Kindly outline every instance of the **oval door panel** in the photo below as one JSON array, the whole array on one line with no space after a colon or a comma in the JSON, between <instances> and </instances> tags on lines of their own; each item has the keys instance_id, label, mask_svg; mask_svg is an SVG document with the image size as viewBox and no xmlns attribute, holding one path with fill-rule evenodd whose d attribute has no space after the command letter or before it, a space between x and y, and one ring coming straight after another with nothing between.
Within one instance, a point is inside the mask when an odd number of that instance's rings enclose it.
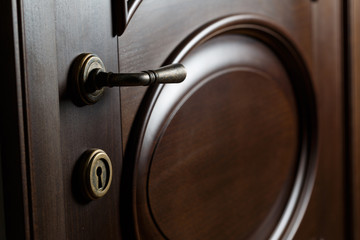
<instances>
[{"instance_id":1,"label":"oval door panel","mask_svg":"<svg viewBox=\"0 0 360 240\"><path fill-rule=\"evenodd\" d=\"M128 229L138 239L263 239L271 237L291 236L299 225L313 182L315 161L313 157L316 143L316 121L314 101L309 75L298 53L280 30L258 18L246 16L233 16L214 22L203 28L181 44L167 62L182 62L188 71L188 77L183 83L176 85L160 85L149 89L143 101L133 127L126 153L126 163L124 167L123 186L123 209L128 212Z\"/></svg>"}]
</instances>

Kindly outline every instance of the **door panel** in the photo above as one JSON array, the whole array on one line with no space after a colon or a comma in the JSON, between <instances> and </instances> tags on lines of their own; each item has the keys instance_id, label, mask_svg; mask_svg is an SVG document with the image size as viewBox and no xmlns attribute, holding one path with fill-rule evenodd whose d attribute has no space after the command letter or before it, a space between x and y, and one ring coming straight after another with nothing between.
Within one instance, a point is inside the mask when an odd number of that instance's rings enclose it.
<instances>
[{"instance_id":1,"label":"door panel","mask_svg":"<svg viewBox=\"0 0 360 240\"><path fill-rule=\"evenodd\" d=\"M344 97L344 83L342 65L343 58L342 47L342 28L341 11L343 6L341 1L333 1L326 3L323 1L317 1L313 6L313 46L314 70L313 75L316 80L314 82L315 94L317 101L319 142L317 157L318 161L315 185L310 197L310 202L307 210L296 236L296 239L322 238L327 239L348 239L352 231L349 225L339 219L346 219L345 213L345 209L348 209L347 200L344 196L345 191L344 172L344 166L347 160L344 156L344 119L342 116L344 113L343 101Z\"/></svg>"},{"instance_id":2,"label":"door panel","mask_svg":"<svg viewBox=\"0 0 360 240\"><path fill-rule=\"evenodd\" d=\"M342 178L342 129L337 127L341 122L341 67L340 46L336 40L340 35L339 28L329 28L319 14L330 9L335 19L340 20L340 7L337 3L303 2L261 4L256 1L228 1L224 4L212 3L217 13L206 14L207 8L199 3L202 14L176 15L178 8L185 12L194 5L175 1L167 3L173 8L162 8L162 4L154 1L143 1L124 33L119 39L120 70L126 72L149 66L156 67L173 61L182 61L189 70L189 77L179 86L154 87L147 89L122 88L122 113L123 143L126 148L123 172L121 206L124 210L123 218L130 219L124 226L130 236L149 239L214 238L265 238L269 236L289 238L295 235L300 239L327 236L343 237L343 225L335 223L334 219L343 219ZM198 46L185 46L184 42L198 41L197 37L201 29L217 24L221 16L234 14L234 8L251 14L238 14L239 18L263 19L263 25L275 27L277 35L283 36L285 43L270 44L272 40L264 38L257 31L244 46L247 51L236 54L254 60L249 62L239 59L232 63L226 48L237 48L232 43L241 41L227 42L229 36L221 38L217 44L224 51L211 58L213 40ZM200 47L204 51L203 57L194 58L190 64L182 52L185 48L192 57ZM242 68L255 67L255 72L243 72L226 72L230 66ZM263 92L259 86L254 90L242 79L251 79L265 88ZM320 220L324 210L331 208L333 218ZM273 130L290 134L286 140L275 137ZM267 138L273 141L285 141L288 145L263 144ZM264 175L264 155L273 163ZM252 207L257 197L261 199L256 217ZM281 44L294 46L286 56L281 48ZM276 115L277 127L265 127L273 121L272 114ZM276 69L277 77L267 77L269 69ZM340 58L331 60L325 57L329 51ZM264 108L264 116L260 112L265 103L275 112L267 113L268 108ZM275 79L281 88L274 90L271 79ZM239 127L248 124L247 132L240 132ZM317 40L326 38L334 40L324 44ZM235 35L246 36L249 32L236 31ZM270 48L275 60L265 54ZM193 81L193 74L205 74ZM239 97L228 89L238 89ZM330 94L335 94L338 100L335 104ZM289 151L277 157L276 151ZM324 205L324 195L331 199ZM214 61L220 64L218 69L214 68ZM326 75L330 85L324 86ZM247 110L239 111L242 107L246 103ZM246 171L249 175L241 176L241 171ZM258 117L250 118L255 110ZM226 213L223 220L218 212ZM188 81L203 82L192 85ZM220 177L228 173L226 181ZM228 24L219 32L228 30ZM282 168L275 167L278 160ZM155 11L160 15L149 15ZM331 188L323 187L330 183ZM224 88L228 92L223 96ZM220 33L214 31L212 36ZM308 202L311 210L307 210ZM236 123L230 121L236 119Z\"/></svg>"},{"instance_id":3,"label":"door panel","mask_svg":"<svg viewBox=\"0 0 360 240\"><path fill-rule=\"evenodd\" d=\"M312 71L313 60L311 51L312 45L312 27L311 2L303 1L296 1L292 3L283 4L283 1L234 1L230 0L224 1L215 1L199 2L170 0L165 4L155 0L142 1L123 34L119 39L119 49L120 71L125 72L139 71L138 70L155 68L163 64L165 60L184 39L205 25L222 17L237 14L245 14L249 13L265 17L271 22L275 22L291 35L307 63L309 70ZM122 121L124 140L123 144L126 144L131 125L145 90L140 88L122 88ZM183 14L178 14L180 9Z\"/></svg>"},{"instance_id":4,"label":"door panel","mask_svg":"<svg viewBox=\"0 0 360 240\"><path fill-rule=\"evenodd\" d=\"M133 196L121 206L132 211L137 237L177 239L189 238L234 239L278 237L284 235L288 238L290 233L285 233L285 226L295 227L290 223L302 217L303 212L294 215L296 208L306 208L307 202L300 197L311 190L313 182L306 180L314 174L315 160L312 156L316 149L316 119L315 102L308 72L296 51L284 35L267 21L254 16L238 15L221 19L203 28L180 45L169 61L181 61L189 72L186 81L178 85L150 88L145 96L131 134L125 158L134 165L125 164L124 173L123 183L133 185L123 196ZM294 214L293 220L288 217Z\"/></svg>"},{"instance_id":5,"label":"door panel","mask_svg":"<svg viewBox=\"0 0 360 240\"><path fill-rule=\"evenodd\" d=\"M57 22L56 28L57 46L58 75L60 98L60 129L64 186L64 192L66 229L67 239L120 239L119 196L119 188L122 159L119 96L119 91L115 89L108 90L102 99L96 104L92 106L84 106L80 107L74 104L69 89L71 84L69 74L71 64L78 55L85 52L90 52L98 54L104 62L107 70L117 72L117 43L113 35L111 21L111 2L109 1L99 4L95 1L69 1L56 1L56 18L62 20ZM108 193L101 199L89 202L81 195L82 179L78 176L81 175L80 163L82 154L90 148L99 148L105 151L110 157L113 168L113 175L112 186Z\"/></svg>"},{"instance_id":6,"label":"door panel","mask_svg":"<svg viewBox=\"0 0 360 240\"><path fill-rule=\"evenodd\" d=\"M117 1L73 0L11 0L9 4L1 3L6 32L10 37L3 40L9 62L5 64L4 89L1 108L6 116L1 118L1 155L4 189L6 232L9 239L249 239L291 239L343 239L350 230L345 224L344 139L344 84L342 64L341 30L342 2L337 0L320 1L246 0L201 1L179 0L144 0L137 8L122 35L115 37ZM148 87L127 87L108 89L100 101L93 105L79 107L72 99L70 70L75 58L81 53L95 53L102 59L108 71L125 73L152 69L175 62L182 62L188 70L188 78L179 85L156 85ZM103 198L92 201L87 200L81 195L80 162L82 154L90 148L101 148L110 156L114 172L110 190Z\"/></svg>"},{"instance_id":7,"label":"door panel","mask_svg":"<svg viewBox=\"0 0 360 240\"><path fill-rule=\"evenodd\" d=\"M25 92L28 105L27 120L29 124L26 135L31 143L27 145L29 175L30 229L31 238L38 239L120 239L119 219L119 185L122 159L119 96L118 90L110 90L100 103L91 107L78 107L72 102L69 87L71 83L68 76L72 61L82 52L95 52L101 56L109 70L117 71L117 43L112 34L111 17L111 2L105 2L99 5L97 1L70 1L24 1L25 60L27 88ZM79 195L81 182L76 178L79 174L77 167L81 154L89 148L101 148L105 150L112 160L114 168L114 187L110 189L108 195L98 201L86 202Z\"/></svg>"}]
</instances>

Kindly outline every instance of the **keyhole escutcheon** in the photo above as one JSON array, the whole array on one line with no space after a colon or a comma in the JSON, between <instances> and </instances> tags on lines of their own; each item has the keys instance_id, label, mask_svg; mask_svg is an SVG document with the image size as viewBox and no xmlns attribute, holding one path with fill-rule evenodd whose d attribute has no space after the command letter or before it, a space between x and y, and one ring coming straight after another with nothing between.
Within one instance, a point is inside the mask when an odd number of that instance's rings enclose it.
<instances>
[{"instance_id":1,"label":"keyhole escutcheon","mask_svg":"<svg viewBox=\"0 0 360 240\"><path fill-rule=\"evenodd\" d=\"M104 196L108 191L110 187L112 179L112 165L109 157L103 150L99 149L90 149L83 154L82 174L83 178L83 187L86 197L92 200L100 198Z\"/></svg>"}]
</instances>

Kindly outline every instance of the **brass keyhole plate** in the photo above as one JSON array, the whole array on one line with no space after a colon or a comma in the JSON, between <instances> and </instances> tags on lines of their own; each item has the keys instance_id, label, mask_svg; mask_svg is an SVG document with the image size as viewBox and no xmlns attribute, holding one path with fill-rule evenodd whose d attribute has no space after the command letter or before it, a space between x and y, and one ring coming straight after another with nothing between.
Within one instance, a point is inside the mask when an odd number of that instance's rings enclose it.
<instances>
[{"instance_id":1,"label":"brass keyhole plate","mask_svg":"<svg viewBox=\"0 0 360 240\"><path fill-rule=\"evenodd\" d=\"M103 150L99 149L89 149L83 154L82 177L84 191L86 196L91 200L97 199L103 197L108 191L110 187L112 179L112 165L109 157Z\"/></svg>"}]
</instances>

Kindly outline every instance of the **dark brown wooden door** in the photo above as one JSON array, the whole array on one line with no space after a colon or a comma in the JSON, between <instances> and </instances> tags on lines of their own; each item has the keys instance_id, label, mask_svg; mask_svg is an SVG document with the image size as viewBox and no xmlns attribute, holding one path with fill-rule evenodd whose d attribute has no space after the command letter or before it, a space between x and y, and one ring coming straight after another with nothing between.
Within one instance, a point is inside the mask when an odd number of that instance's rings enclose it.
<instances>
[{"instance_id":1,"label":"dark brown wooden door","mask_svg":"<svg viewBox=\"0 0 360 240\"><path fill-rule=\"evenodd\" d=\"M341 45L336 39L341 36L340 28L327 26L325 19L332 14L332 22L339 20L341 7L337 1L331 3L304 1L283 2L233 1L209 2L188 3L176 1L157 3L143 1L137 10L124 33L119 39L120 68L122 72L153 68L174 62L182 62L187 69L189 75L183 83L176 85L155 86L145 89L121 88L123 142L125 150L121 192L121 208L126 236L147 239L288 239L296 237L300 239L323 238L344 239L344 213L342 169L343 159L342 128L336 126L342 123Z\"/></svg>"},{"instance_id":2,"label":"dark brown wooden door","mask_svg":"<svg viewBox=\"0 0 360 240\"><path fill-rule=\"evenodd\" d=\"M8 236L32 239L314 239L342 239L346 237L344 183L344 121L341 32L342 5L340 1L223 0L217 1L142 0L121 36L114 36L120 4L114 1L76 0L55 1L47 0L25 0L20 4L13 0L11 19L19 19L19 25L12 23L17 32L15 39L15 69L12 76L19 81L13 85L21 94L8 94L24 104L16 108L22 115L15 113L2 126L12 126L12 120L22 119L18 126L20 141L9 146L18 146L19 154L17 162L3 164L4 172L14 171L18 175L5 174L4 178L15 180L15 188L4 186L5 191L11 191L21 197L16 202L14 195L5 196L5 205L9 206L6 217L8 224ZM80 53L95 53L103 60L107 70L115 72L133 72L156 68L168 64L180 62L186 67L188 74L184 83L144 87L109 88L102 99L94 105L78 107L72 100L69 78L70 65ZM114 170L112 184L109 193L99 200L88 201L80 194L79 163L81 155L89 148L101 148L110 156ZM9 212L15 212L17 218L23 219L20 230L16 231L16 218ZM2 155L8 158L11 154L3 140Z\"/></svg>"}]
</instances>

